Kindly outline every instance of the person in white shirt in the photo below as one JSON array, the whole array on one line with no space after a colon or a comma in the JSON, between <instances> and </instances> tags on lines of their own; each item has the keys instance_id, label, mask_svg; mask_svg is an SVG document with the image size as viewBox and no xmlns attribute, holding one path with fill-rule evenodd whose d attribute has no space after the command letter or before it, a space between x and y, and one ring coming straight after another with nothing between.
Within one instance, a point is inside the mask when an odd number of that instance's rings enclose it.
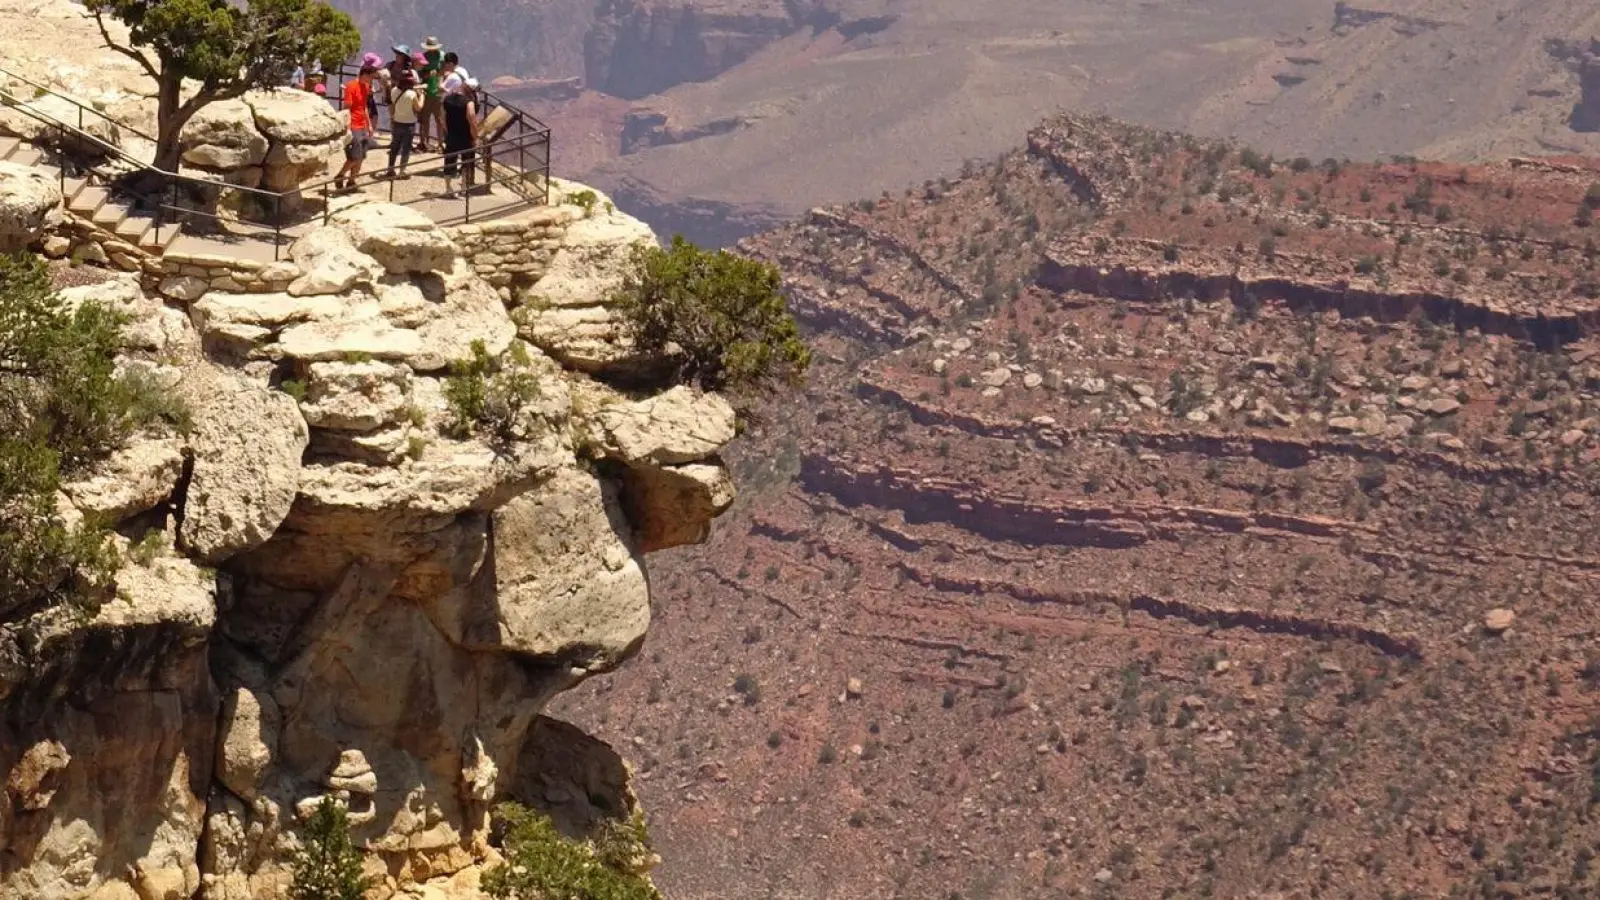
<instances>
[{"instance_id":1,"label":"person in white shirt","mask_svg":"<svg viewBox=\"0 0 1600 900\"><path fill-rule=\"evenodd\" d=\"M408 69L400 71L395 89L389 98L391 121L391 138L388 156L388 167L384 177L409 178L405 171L410 157L419 114L423 105L423 98L414 72ZM396 168L397 158L399 162L398 175Z\"/></svg>"},{"instance_id":2,"label":"person in white shirt","mask_svg":"<svg viewBox=\"0 0 1600 900\"><path fill-rule=\"evenodd\" d=\"M469 71L460 65L458 55L453 52L447 52L443 58L443 69L445 76L442 85L442 92L446 95L461 93L470 77Z\"/></svg>"}]
</instances>

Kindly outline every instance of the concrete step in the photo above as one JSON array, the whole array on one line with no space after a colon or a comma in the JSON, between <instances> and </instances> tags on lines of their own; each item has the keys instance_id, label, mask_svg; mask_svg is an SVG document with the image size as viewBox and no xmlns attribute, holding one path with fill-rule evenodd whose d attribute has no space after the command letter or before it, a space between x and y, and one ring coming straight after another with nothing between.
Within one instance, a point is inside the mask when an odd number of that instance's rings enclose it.
<instances>
[{"instance_id":1,"label":"concrete step","mask_svg":"<svg viewBox=\"0 0 1600 900\"><path fill-rule=\"evenodd\" d=\"M22 144L16 137L0 137L0 159L5 159Z\"/></svg>"},{"instance_id":2,"label":"concrete step","mask_svg":"<svg viewBox=\"0 0 1600 900\"><path fill-rule=\"evenodd\" d=\"M30 166L38 165L44 161L44 154L32 145L19 145L5 157L7 161Z\"/></svg>"},{"instance_id":3,"label":"concrete step","mask_svg":"<svg viewBox=\"0 0 1600 900\"><path fill-rule=\"evenodd\" d=\"M112 200L104 203L91 217L92 223L109 231L114 231L130 214L129 208L120 202Z\"/></svg>"},{"instance_id":4,"label":"concrete step","mask_svg":"<svg viewBox=\"0 0 1600 900\"><path fill-rule=\"evenodd\" d=\"M87 217L91 216L105 204L109 197L108 191L103 187L88 185L78 190L68 205L68 209L78 215Z\"/></svg>"},{"instance_id":5,"label":"concrete step","mask_svg":"<svg viewBox=\"0 0 1600 900\"><path fill-rule=\"evenodd\" d=\"M152 230L154 225L153 217L140 213L130 214L112 229L114 235L121 239L138 246L147 232Z\"/></svg>"},{"instance_id":6,"label":"concrete step","mask_svg":"<svg viewBox=\"0 0 1600 900\"><path fill-rule=\"evenodd\" d=\"M63 184L63 196L70 208L72 199L89 185L89 179L81 177L68 177Z\"/></svg>"},{"instance_id":7,"label":"concrete step","mask_svg":"<svg viewBox=\"0 0 1600 900\"><path fill-rule=\"evenodd\" d=\"M143 235L138 245L140 247L148 252L160 255L167 251L182 235L182 228L175 223L167 222L161 227L158 241L153 230Z\"/></svg>"}]
</instances>

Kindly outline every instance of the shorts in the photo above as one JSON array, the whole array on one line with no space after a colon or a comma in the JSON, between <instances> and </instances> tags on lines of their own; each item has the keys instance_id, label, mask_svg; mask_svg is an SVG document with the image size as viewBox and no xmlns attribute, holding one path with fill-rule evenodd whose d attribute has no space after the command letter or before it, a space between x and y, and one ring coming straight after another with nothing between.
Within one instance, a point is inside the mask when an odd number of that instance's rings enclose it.
<instances>
[{"instance_id":1,"label":"shorts","mask_svg":"<svg viewBox=\"0 0 1600 900\"><path fill-rule=\"evenodd\" d=\"M421 123L436 122L442 123L443 112L442 107L442 95L433 97L424 97L420 118Z\"/></svg>"},{"instance_id":2,"label":"shorts","mask_svg":"<svg viewBox=\"0 0 1600 900\"><path fill-rule=\"evenodd\" d=\"M345 155L347 160L354 161L364 160L371 145L370 131L363 129L352 129L351 134L351 139L345 148Z\"/></svg>"}]
</instances>

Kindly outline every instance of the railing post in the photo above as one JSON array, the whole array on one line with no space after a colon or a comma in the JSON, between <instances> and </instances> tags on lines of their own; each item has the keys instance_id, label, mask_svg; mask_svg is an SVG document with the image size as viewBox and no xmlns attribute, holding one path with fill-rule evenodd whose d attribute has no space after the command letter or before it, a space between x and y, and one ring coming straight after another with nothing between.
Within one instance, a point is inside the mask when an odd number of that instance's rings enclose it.
<instances>
[{"instance_id":1,"label":"railing post","mask_svg":"<svg viewBox=\"0 0 1600 900\"><path fill-rule=\"evenodd\" d=\"M280 255L282 228L282 215L281 211L282 193L275 193L273 202L274 208L274 262L279 261Z\"/></svg>"}]
</instances>

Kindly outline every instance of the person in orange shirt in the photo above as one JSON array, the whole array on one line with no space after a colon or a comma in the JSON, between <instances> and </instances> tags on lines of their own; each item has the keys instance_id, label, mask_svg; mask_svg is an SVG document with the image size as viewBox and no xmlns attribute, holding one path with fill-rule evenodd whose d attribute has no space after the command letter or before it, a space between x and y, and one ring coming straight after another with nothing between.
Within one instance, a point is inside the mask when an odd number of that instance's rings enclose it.
<instances>
[{"instance_id":1,"label":"person in orange shirt","mask_svg":"<svg viewBox=\"0 0 1600 900\"><path fill-rule=\"evenodd\" d=\"M375 67L363 65L356 80L347 83L344 88L342 105L349 115L350 139L345 151L346 161L335 179L335 188L341 192L354 189L367 153L373 142L372 124L369 108Z\"/></svg>"}]
</instances>

